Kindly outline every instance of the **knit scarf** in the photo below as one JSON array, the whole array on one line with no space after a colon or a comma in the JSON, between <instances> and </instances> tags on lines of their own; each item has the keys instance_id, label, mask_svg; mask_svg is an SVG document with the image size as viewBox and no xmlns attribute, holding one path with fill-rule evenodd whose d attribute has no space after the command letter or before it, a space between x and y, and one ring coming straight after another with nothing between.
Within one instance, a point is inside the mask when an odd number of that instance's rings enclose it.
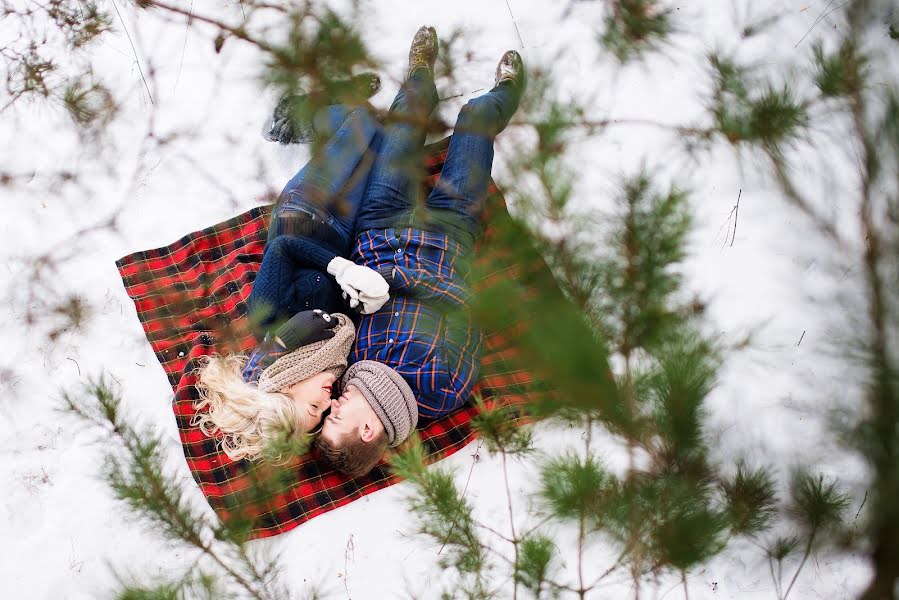
<instances>
[{"instance_id":1,"label":"knit scarf","mask_svg":"<svg viewBox=\"0 0 899 600\"><path fill-rule=\"evenodd\" d=\"M266 392L277 392L324 371L329 371L339 378L347 368L347 360L355 334L354 325L348 317L339 313L331 313L332 318L338 319L338 325L334 328L335 334L332 338L303 346L280 357L260 374L258 388Z\"/></svg>"}]
</instances>

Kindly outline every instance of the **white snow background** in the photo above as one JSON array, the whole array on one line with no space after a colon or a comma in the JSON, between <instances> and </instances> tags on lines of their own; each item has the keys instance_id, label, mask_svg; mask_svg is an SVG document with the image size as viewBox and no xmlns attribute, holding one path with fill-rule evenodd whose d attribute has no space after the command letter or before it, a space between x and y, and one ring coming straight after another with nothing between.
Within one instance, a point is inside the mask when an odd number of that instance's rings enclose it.
<instances>
[{"instance_id":1,"label":"white snow background","mask_svg":"<svg viewBox=\"0 0 899 600\"><path fill-rule=\"evenodd\" d=\"M168 23L160 14L117 1L144 73L153 72L150 102L120 20L113 36L93 49L98 75L112 87L125 113L113 128L113 142L99 154L87 152L59 109L24 107L3 114L0 154L8 171L33 172L35 185L64 165L81 172L88 190L60 187L59 195L38 195L25 188L5 198L0 255L5 272L0 317L3 379L0 383L0 598L109 598L114 569L154 575L179 572L194 560L194 551L176 550L134 519L99 478L103 448L93 433L58 411L62 389L72 390L105 368L120 383L128 415L163 434L171 465L196 503L206 505L184 462L170 405L172 394L121 283L113 261L132 252L160 246L260 204L307 160L307 147L278 147L259 135L276 100L258 81L261 65L252 47L230 39L216 55L207 28ZM777 464L782 478L800 461L839 477L854 499L846 518L853 518L863 496L864 469L831 446L825 424L826 408L852 397L852 387L832 355L846 337L846 312L833 308L839 284L834 265L841 261L783 201L752 155L738 162L729 148L720 147L692 162L683 156L672 135L656 127L621 125L607 135L571 148L580 166L576 194L580 207L612 211L617 180L644 164L690 190L697 221L686 271L688 288L709 300L709 316L728 341L755 332L751 348L731 355L709 402L714 454L728 461L741 455ZM793 47L824 9L825 0L796 2L704 0L674 4L680 29L671 47L636 66L617 68L595 42L602 18L598 2L577 2L566 20L559 19L568 2L521 0L454 0L450 2L381 0L369 3L363 37L385 67L375 105L387 108L404 73L409 42L420 24L432 24L441 33L464 29L470 54L459 53L459 82L438 109L449 123L472 92L492 86L494 65L504 49L517 48L531 65L542 64L555 76L559 97L592 98L593 117L642 118L671 124L700 120L710 80L705 56L710 50L737 48L741 17L784 11L785 17L772 33L741 46L741 57L760 61L786 76L807 58L810 39L831 34L840 22L837 14L824 19L798 49ZM403 502L411 488L401 483L330 512L275 538L250 543L282 553L282 579L300 593L317 584L337 599L437 598L445 583L437 566L439 545L414 536L415 526ZM76 253L50 284L61 293L78 293L100 310L86 326L48 343L44 329L25 324L24 260L52 248ZM689 579L690 598L775 599L776 595L761 549L738 542ZM505 531L508 521L501 464L475 443L439 464L453 467L461 484L471 475L467 493L482 519ZM810 560L790 598L851 598L865 585L869 571L860 558ZM827 202L854 186L852 157L835 150L824 160L802 163L801 184ZM539 425L536 445L547 454L582 446L581 431L558 431ZM511 464L512 499L521 509L538 482L533 468ZM509 130L498 139L494 176L502 183L505 160L516 151L516 134ZM663 578L642 591L645 598L683 597L677 577ZM630 598L630 582L620 576L588 595L592 598ZM574 585L574 531L561 530L561 558ZM235 22L242 9L233 1L215 7L196 2L196 9ZM119 231L75 234L119 211ZM599 573L609 564L610 550L588 554L588 572ZM600 453L615 466L620 452L597 431ZM142 143L150 127L158 140L172 132L191 132L164 145ZM740 192L739 220L733 241L732 209ZM0 22L0 42L16 34ZM840 122L827 135L840 139ZM852 286L852 270L840 276Z\"/></svg>"}]
</instances>

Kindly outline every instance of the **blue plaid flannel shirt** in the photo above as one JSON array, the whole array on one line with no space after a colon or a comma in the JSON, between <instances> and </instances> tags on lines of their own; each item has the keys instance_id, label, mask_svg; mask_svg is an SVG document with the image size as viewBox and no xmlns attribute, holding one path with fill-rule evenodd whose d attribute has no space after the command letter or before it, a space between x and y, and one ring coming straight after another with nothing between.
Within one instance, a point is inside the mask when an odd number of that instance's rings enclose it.
<instances>
[{"instance_id":1,"label":"blue plaid flannel shirt","mask_svg":"<svg viewBox=\"0 0 899 600\"><path fill-rule=\"evenodd\" d=\"M468 400L477 377L483 340L480 330L474 326L468 306L472 293L466 283L465 261L460 259L464 248L444 234L413 229L389 229L366 230L358 235L352 256L353 261L379 271L391 285L391 299L373 315L361 315L351 361L372 360L384 363L398 372L409 384L416 396L420 417L437 418L460 407Z\"/></svg>"},{"instance_id":2,"label":"blue plaid flannel shirt","mask_svg":"<svg viewBox=\"0 0 899 600\"><path fill-rule=\"evenodd\" d=\"M286 347L280 343L280 341L272 338L268 332L262 342L251 352L245 365L242 371L242 375L245 381L249 383L253 383L257 382L262 372L278 358L286 353Z\"/></svg>"}]
</instances>

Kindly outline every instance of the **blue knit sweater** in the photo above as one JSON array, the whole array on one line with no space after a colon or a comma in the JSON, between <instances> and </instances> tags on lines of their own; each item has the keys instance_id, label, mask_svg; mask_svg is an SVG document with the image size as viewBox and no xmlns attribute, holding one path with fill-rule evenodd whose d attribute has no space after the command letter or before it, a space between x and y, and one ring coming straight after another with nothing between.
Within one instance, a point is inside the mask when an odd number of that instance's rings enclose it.
<instances>
[{"instance_id":1,"label":"blue knit sweater","mask_svg":"<svg viewBox=\"0 0 899 600\"><path fill-rule=\"evenodd\" d=\"M306 213L287 211L273 217L268 240L261 265L248 300L248 310L260 336L274 323L286 320L302 310L320 309L326 312L342 312L346 310L339 285L326 270L328 263L337 255L346 255L345 243L330 226L318 220L311 220Z\"/></svg>"}]
</instances>

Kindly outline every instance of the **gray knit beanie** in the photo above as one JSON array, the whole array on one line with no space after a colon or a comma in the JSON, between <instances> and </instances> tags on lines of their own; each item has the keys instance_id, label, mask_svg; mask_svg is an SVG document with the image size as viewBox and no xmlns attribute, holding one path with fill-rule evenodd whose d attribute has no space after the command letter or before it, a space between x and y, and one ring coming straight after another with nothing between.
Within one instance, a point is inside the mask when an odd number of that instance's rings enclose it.
<instances>
[{"instance_id":1,"label":"gray knit beanie","mask_svg":"<svg viewBox=\"0 0 899 600\"><path fill-rule=\"evenodd\" d=\"M349 353L355 334L355 329L348 316L338 313L332 313L330 317L338 319L338 325L334 328L335 334L332 338L308 344L280 357L260 374L257 385L260 390L271 393L281 391L316 374L327 371L339 378L347 366Z\"/></svg>"},{"instance_id":2,"label":"gray knit beanie","mask_svg":"<svg viewBox=\"0 0 899 600\"><path fill-rule=\"evenodd\" d=\"M355 363L349 367L343 377L342 383L344 388L352 384L361 392L384 426L388 442L388 447L395 447L407 439L417 424L418 418L417 402L411 388L401 375L385 364L369 360L364 360Z\"/></svg>"}]
</instances>

